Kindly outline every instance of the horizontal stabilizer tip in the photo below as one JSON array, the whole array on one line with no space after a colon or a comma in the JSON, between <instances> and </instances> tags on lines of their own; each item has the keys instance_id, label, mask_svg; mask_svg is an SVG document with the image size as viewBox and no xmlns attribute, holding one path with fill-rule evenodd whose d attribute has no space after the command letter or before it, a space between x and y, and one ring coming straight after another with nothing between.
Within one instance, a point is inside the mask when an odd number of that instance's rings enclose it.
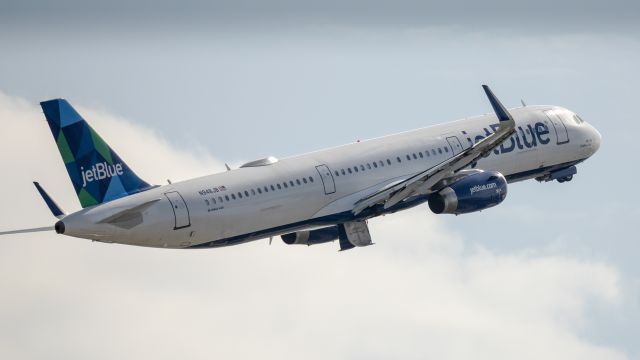
<instances>
[{"instance_id":1,"label":"horizontal stabilizer tip","mask_svg":"<svg viewBox=\"0 0 640 360\"><path fill-rule=\"evenodd\" d=\"M58 205L48 194L41 186L39 183L34 181L33 183L41 196L52 213L55 217L60 218L64 217L65 215L63 211Z\"/></svg>"},{"instance_id":2,"label":"horizontal stabilizer tip","mask_svg":"<svg viewBox=\"0 0 640 360\"><path fill-rule=\"evenodd\" d=\"M47 227L42 227L36 228L24 229L8 231L0 232L0 235L7 235L14 234L29 233L36 232L49 231L53 231L55 227L49 226Z\"/></svg>"}]
</instances>

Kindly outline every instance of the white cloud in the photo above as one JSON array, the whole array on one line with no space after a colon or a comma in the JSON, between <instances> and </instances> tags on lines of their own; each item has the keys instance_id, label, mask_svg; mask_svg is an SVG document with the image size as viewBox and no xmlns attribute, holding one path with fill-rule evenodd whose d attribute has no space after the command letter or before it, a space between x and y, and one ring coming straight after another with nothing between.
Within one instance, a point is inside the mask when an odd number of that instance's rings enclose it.
<instances>
[{"instance_id":1,"label":"white cloud","mask_svg":"<svg viewBox=\"0 0 640 360\"><path fill-rule=\"evenodd\" d=\"M8 359L75 358L233 359L251 357L305 359L347 358L352 359L390 358L499 359L625 359L625 354L611 347L591 342L580 335L590 325L589 310L595 307L618 311L623 291L618 272L608 265L569 257L520 253L500 255L479 246L471 247L441 219L422 208L370 221L376 246L337 253L337 244L309 247L289 247L274 239L273 247L261 242L223 249L194 251L151 249L97 243L45 233L1 238L0 247L0 357ZM0 118L5 128L0 137L3 148L0 163L4 175L0 191L2 227L39 226L54 221L28 181L39 178L53 196L70 210L78 204L39 108L19 99L0 94ZM183 178L221 170L220 163L202 151L179 150L148 129L104 113L80 108L97 130L142 177L158 182L167 177Z\"/></svg>"}]
</instances>

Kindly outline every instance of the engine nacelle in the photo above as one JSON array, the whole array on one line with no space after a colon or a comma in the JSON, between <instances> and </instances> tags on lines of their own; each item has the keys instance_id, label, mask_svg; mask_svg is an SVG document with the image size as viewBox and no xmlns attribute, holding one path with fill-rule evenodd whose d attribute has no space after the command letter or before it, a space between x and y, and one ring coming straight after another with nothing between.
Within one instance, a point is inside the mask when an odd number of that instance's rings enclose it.
<instances>
[{"instance_id":1,"label":"engine nacelle","mask_svg":"<svg viewBox=\"0 0 640 360\"><path fill-rule=\"evenodd\" d=\"M453 183L436 193L431 195L428 201L429 206L432 211L437 214L463 214L483 210L499 204L504 200L507 194L507 181L501 173L494 171L482 171L467 176Z\"/></svg>"},{"instance_id":2,"label":"engine nacelle","mask_svg":"<svg viewBox=\"0 0 640 360\"><path fill-rule=\"evenodd\" d=\"M330 227L322 228L309 231L300 231L283 235L281 237L284 242L289 245L296 244L308 245L312 245L334 241L338 239L339 235L338 226L332 226Z\"/></svg>"}]
</instances>

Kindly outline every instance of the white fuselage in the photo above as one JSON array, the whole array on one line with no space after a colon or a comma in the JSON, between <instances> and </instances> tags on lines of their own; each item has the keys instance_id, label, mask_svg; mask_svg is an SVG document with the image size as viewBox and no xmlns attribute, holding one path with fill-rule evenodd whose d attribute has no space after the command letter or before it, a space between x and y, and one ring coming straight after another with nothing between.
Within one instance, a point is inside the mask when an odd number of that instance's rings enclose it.
<instances>
[{"instance_id":1,"label":"white fuselage","mask_svg":"<svg viewBox=\"0 0 640 360\"><path fill-rule=\"evenodd\" d=\"M166 248L211 247L230 245L304 229L354 220L353 210L355 202L387 185L428 169L449 158L493 132L498 122L494 114L489 114L292 157L258 166L250 166L155 188L80 211L65 218L66 234L100 241ZM591 156L599 146L599 135L593 127L575 120L572 112L556 106L529 106L510 110L517 124L516 134L475 165L478 169L499 171L511 182L541 176L555 169L574 164ZM144 209L142 222L130 228L97 222L112 214L154 200L159 200ZM395 211L426 201L428 196L422 196L390 210ZM358 215L360 219L382 214L369 212Z\"/></svg>"}]
</instances>

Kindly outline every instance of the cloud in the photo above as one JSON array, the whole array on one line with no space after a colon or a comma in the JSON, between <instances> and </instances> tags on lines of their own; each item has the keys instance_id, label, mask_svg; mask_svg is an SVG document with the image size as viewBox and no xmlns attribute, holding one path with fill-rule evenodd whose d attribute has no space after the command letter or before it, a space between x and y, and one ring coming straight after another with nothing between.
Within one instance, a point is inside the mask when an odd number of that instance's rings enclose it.
<instances>
[{"instance_id":1,"label":"cloud","mask_svg":"<svg viewBox=\"0 0 640 360\"><path fill-rule=\"evenodd\" d=\"M163 359L178 358L205 359L217 358L350 359L392 358L497 359L505 358L626 359L625 353L605 344L597 344L581 335L590 325L590 309L619 310L623 295L618 271L607 264L554 255L533 255L526 251L500 255L462 238L445 220L420 208L370 221L376 246L337 253L337 244L313 246L287 246L276 239L271 247L264 241L229 248L191 251L141 248L97 243L45 233L0 238L0 289L0 357L25 359L54 358L80 359L147 358ZM75 197L39 108L20 99L0 94L0 118L5 126L0 136L3 149L0 164L4 174L0 191L2 227L39 226L54 221L28 181L39 178L53 196L69 209L77 208ZM142 177L159 182L167 177L184 178L220 170L220 163L199 149L180 149L159 137L155 132L103 111L79 108L96 129Z\"/></svg>"}]
</instances>

